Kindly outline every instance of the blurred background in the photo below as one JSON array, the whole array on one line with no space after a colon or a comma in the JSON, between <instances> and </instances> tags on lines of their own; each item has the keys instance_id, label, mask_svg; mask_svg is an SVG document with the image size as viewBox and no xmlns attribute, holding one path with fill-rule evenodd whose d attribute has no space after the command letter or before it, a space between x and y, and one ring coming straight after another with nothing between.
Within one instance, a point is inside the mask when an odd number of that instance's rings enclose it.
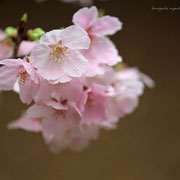
<instances>
[{"instance_id":1,"label":"blurred background","mask_svg":"<svg viewBox=\"0 0 180 180\"><path fill-rule=\"evenodd\" d=\"M180 85L179 81L180 73L180 8L175 11L161 11L151 9L158 7L180 7L180 1L167 0L155 1L101 0L96 0L94 4L99 8L103 8L107 15L117 16L123 23L123 29L111 38L116 45L125 62L131 66L136 66L143 72L153 78L157 86L153 89L146 89L144 94L140 99L139 107L132 114L127 116L120 121L117 129L113 131L101 131L99 140L91 142L89 147L79 153L66 150L58 154L52 154L44 142L40 134L29 133L21 130L7 131L7 123L19 117L22 111L27 107L21 103L18 96L12 92L6 92L1 95L0 110L0 180L108 180L180 180L180 112L179 99ZM72 4L62 3L57 0L48 0L43 3L37 3L32 0L0 0L0 26L3 30L6 26L17 26L21 17L24 12L28 12L28 28L41 27L46 31L71 25L72 15L81 7L77 4Z\"/></svg>"}]
</instances>

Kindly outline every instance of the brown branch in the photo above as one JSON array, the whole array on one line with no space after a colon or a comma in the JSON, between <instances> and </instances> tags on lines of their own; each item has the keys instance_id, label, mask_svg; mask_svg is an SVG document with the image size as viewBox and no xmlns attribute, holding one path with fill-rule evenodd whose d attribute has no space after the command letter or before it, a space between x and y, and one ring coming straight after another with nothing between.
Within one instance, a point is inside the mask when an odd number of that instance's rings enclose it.
<instances>
[{"instance_id":1,"label":"brown branch","mask_svg":"<svg viewBox=\"0 0 180 180\"><path fill-rule=\"evenodd\" d=\"M27 21L27 14L24 14L20 22L17 30L18 32L17 31L17 36L15 40L14 38L15 45L13 54L13 58L17 58L18 57L18 53L19 47L21 43L24 38L24 33Z\"/></svg>"}]
</instances>

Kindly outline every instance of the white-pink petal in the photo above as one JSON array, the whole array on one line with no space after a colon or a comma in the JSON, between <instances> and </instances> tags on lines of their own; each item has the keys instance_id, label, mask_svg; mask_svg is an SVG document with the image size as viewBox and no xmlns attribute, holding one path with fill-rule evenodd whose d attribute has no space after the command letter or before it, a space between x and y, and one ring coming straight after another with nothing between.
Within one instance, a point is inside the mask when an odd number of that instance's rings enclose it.
<instances>
[{"instance_id":1,"label":"white-pink petal","mask_svg":"<svg viewBox=\"0 0 180 180\"><path fill-rule=\"evenodd\" d=\"M63 67L62 67L65 74L70 76L73 77L79 77L84 73L87 71L88 66L88 62L84 57L82 54L77 51L70 51L69 56L67 61L63 63Z\"/></svg>"},{"instance_id":2,"label":"white-pink petal","mask_svg":"<svg viewBox=\"0 0 180 180\"><path fill-rule=\"evenodd\" d=\"M97 20L90 30L90 34L96 35L97 36L112 35L114 34L122 28L122 22L120 22L118 18L109 16L104 16L102 17L97 19Z\"/></svg>"},{"instance_id":3,"label":"white-pink petal","mask_svg":"<svg viewBox=\"0 0 180 180\"><path fill-rule=\"evenodd\" d=\"M60 102L52 100L49 100L45 102L46 105L52 107L57 110L68 110L68 108L66 104L64 105Z\"/></svg>"},{"instance_id":4,"label":"white-pink petal","mask_svg":"<svg viewBox=\"0 0 180 180\"><path fill-rule=\"evenodd\" d=\"M12 122L8 124L8 129L23 129L27 131L40 132L42 131L41 121L38 119L34 118L22 117L22 118L16 121Z\"/></svg>"},{"instance_id":5,"label":"white-pink petal","mask_svg":"<svg viewBox=\"0 0 180 180\"><path fill-rule=\"evenodd\" d=\"M53 108L47 106L43 104L35 104L29 108L26 112L26 116L30 118L42 118L47 116L51 116L55 113L54 112Z\"/></svg>"},{"instance_id":6,"label":"white-pink petal","mask_svg":"<svg viewBox=\"0 0 180 180\"><path fill-rule=\"evenodd\" d=\"M19 57L27 55L29 55L32 50L37 43L36 41L22 41L19 47L18 54Z\"/></svg>"},{"instance_id":7,"label":"white-pink petal","mask_svg":"<svg viewBox=\"0 0 180 180\"><path fill-rule=\"evenodd\" d=\"M22 60L18 59L17 60L13 59L8 59L0 61L0 64L4 66L0 67L0 90L12 90L16 81L17 74L20 69L21 69L22 65Z\"/></svg>"},{"instance_id":8,"label":"white-pink petal","mask_svg":"<svg viewBox=\"0 0 180 180\"><path fill-rule=\"evenodd\" d=\"M80 26L87 31L89 27L90 28L96 21L98 16L98 11L96 7L94 6L90 8L83 8L76 12L73 17L73 23Z\"/></svg>"},{"instance_id":9,"label":"white-pink petal","mask_svg":"<svg viewBox=\"0 0 180 180\"><path fill-rule=\"evenodd\" d=\"M5 59L0 61L0 64L3 65L15 67L23 65L22 64L22 59L18 58L20 59Z\"/></svg>"},{"instance_id":10,"label":"white-pink petal","mask_svg":"<svg viewBox=\"0 0 180 180\"><path fill-rule=\"evenodd\" d=\"M50 31L46 33L41 37L40 42L41 43L48 45L54 45L58 43L61 39L61 35L63 31L64 30L53 30L51 31Z\"/></svg>"},{"instance_id":11,"label":"white-pink petal","mask_svg":"<svg viewBox=\"0 0 180 180\"><path fill-rule=\"evenodd\" d=\"M52 60L50 60L50 55L51 49L47 46L44 44L38 44L33 50L30 57L31 61L33 65L34 66L38 69L39 75L40 73L42 77L48 80L56 80L60 78L60 77L64 75L64 74L62 70L62 64L61 64L57 62L57 63Z\"/></svg>"},{"instance_id":12,"label":"white-pink petal","mask_svg":"<svg viewBox=\"0 0 180 180\"><path fill-rule=\"evenodd\" d=\"M90 44L90 40L88 36L87 32L80 27L75 25L73 25L71 26L66 28L62 33L62 45L67 47L73 50L88 49Z\"/></svg>"},{"instance_id":13,"label":"white-pink petal","mask_svg":"<svg viewBox=\"0 0 180 180\"><path fill-rule=\"evenodd\" d=\"M93 124L93 123L97 124L102 125L107 121L106 115L106 111L108 107L109 103L109 99L110 100L108 96L105 92L106 91L106 87L101 85L97 84L94 83L90 88L90 92L88 94L87 103L86 101L85 108L82 114L83 116L83 122L89 124Z\"/></svg>"},{"instance_id":14,"label":"white-pink petal","mask_svg":"<svg viewBox=\"0 0 180 180\"><path fill-rule=\"evenodd\" d=\"M98 64L107 64L111 66L112 66L122 61L122 59L120 55L119 57L118 51L113 42L109 39L105 37L93 37L91 42L92 44L90 48L86 51L87 50L83 50L83 55L87 58L90 65L89 65L90 67L92 63ZM96 62L91 62L94 61Z\"/></svg>"},{"instance_id":15,"label":"white-pink petal","mask_svg":"<svg viewBox=\"0 0 180 180\"><path fill-rule=\"evenodd\" d=\"M33 81L32 81L30 76L28 76L23 84L21 83L19 83L20 91L19 96L20 94L20 98L23 103L30 104L31 102L35 97L38 93L40 86L40 84L37 84Z\"/></svg>"},{"instance_id":16,"label":"white-pink petal","mask_svg":"<svg viewBox=\"0 0 180 180\"><path fill-rule=\"evenodd\" d=\"M18 71L21 69L12 67L4 66L2 67L0 67L0 90L12 90L16 81L16 78Z\"/></svg>"},{"instance_id":17,"label":"white-pink petal","mask_svg":"<svg viewBox=\"0 0 180 180\"><path fill-rule=\"evenodd\" d=\"M0 41L5 39L6 38L6 34L1 28L0 30Z\"/></svg>"},{"instance_id":18,"label":"white-pink petal","mask_svg":"<svg viewBox=\"0 0 180 180\"><path fill-rule=\"evenodd\" d=\"M53 80L48 81L52 84L65 83L71 81L72 78L71 78L66 75L62 75L59 79Z\"/></svg>"}]
</instances>

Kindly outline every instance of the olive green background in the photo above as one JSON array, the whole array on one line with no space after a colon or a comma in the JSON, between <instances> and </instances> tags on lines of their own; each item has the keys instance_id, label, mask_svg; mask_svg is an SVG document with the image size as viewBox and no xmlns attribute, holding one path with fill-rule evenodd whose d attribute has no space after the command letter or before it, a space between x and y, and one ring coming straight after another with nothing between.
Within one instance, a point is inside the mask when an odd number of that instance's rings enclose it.
<instances>
[{"instance_id":1,"label":"olive green background","mask_svg":"<svg viewBox=\"0 0 180 180\"><path fill-rule=\"evenodd\" d=\"M132 66L137 66L142 71L151 76L156 81L156 87L153 89L146 89L144 94L140 99L139 107L132 114L127 116L120 121L117 129L113 131L101 131L99 140L91 142L89 147L80 153L76 153L69 150L65 150L58 154L52 154L44 143L40 134L29 133L21 130L7 131L7 123L17 118L26 107L20 101L17 95L12 92L8 92L1 94L0 113L0 180L180 180L180 139L179 97L180 87L179 81L180 73L180 10L174 11L166 11L160 12L152 10L152 6L157 7L180 7L180 1L156 1L100 0L95 3L99 8L104 8L107 14L119 17L123 24L123 29L111 38L116 45L125 62ZM29 28L41 27L47 31L56 28L64 27L70 25L72 16L80 7L77 5L63 4L57 1L50 0L42 4L36 4L32 1L24 0L0 0L0 27L4 28L9 25L16 26L21 16L24 12L28 12L29 17L28 24Z\"/></svg>"}]
</instances>

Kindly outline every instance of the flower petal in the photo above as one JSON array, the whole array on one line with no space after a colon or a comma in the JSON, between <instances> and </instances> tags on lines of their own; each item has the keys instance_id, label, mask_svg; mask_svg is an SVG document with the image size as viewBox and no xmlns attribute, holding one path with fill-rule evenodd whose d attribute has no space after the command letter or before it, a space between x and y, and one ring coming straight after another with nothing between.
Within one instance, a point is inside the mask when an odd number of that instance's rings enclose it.
<instances>
[{"instance_id":1,"label":"flower petal","mask_svg":"<svg viewBox=\"0 0 180 180\"><path fill-rule=\"evenodd\" d=\"M57 110L68 110L68 109L67 105L64 105L59 102L51 100L47 101L44 103L48 106L52 107Z\"/></svg>"},{"instance_id":2,"label":"flower petal","mask_svg":"<svg viewBox=\"0 0 180 180\"><path fill-rule=\"evenodd\" d=\"M26 116L30 118L43 118L49 116L51 116L55 113L54 112L53 108L47 106L43 104L37 104L37 103L33 105L26 111Z\"/></svg>"},{"instance_id":3,"label":"flower petal","mask_svg":"<svg viewBox=\"0 0 180 180\"><path fill-rule=\"evenodd\" d=\"M91 47L86 51L87 50L83 50L83 55L87 58L90 65L91 65L92 60L95 60L95 63L100 64L107 64L111 66L115 65L117 62L121 62L122 60L122 58L118 55L118 51L117 49L111 40L105 37L93 37L91 43Z\"/></svg>"},{"instance_id":4,"label":"flower petal","mask_svg":"<svg viewBox=\"0 0 180 180\"><path fill-rule=\"evenodd\" d=\"M64 30L53 30L51 31L50 31L46 33L41 37L40 42L41 43L48 45L50 45L57 44L61 39L61 35L63 31Z\"/></svg>"},{"instance_id":5,"label":"flower petal","mask_svg":"<svg viewBox=\"0 0 180 180\"><path fill-rule=\"evenodd\" d=\"M29 74L31 79L37 84L40 82L40 76L32 65L28 62L24 60L23 59L22 65L23 63L24 68L28 74Z\"/></svg>"},{"instance_id":6,"label":"flower petal","mask_svg":"<svg viewBox=\"0 0 180 180\"><path fill-rule=\"evenodd\" d=\"M72 26L71 26L65 29L62 34L62 42L63 46L65 46L71 49L77 50L82 49L88 49L90 44L90 40L88 36L87 32L80 27L75 25L74 25Z\"/></svg>"},{"instance_id":7,"label":"flower petal","mask_svg":"<svg viewBox=\"0 0 180 180\"><path fill-rule=\"evenodd\" d=\"M30 104L31 102L38 93L40 86L40 85L35 83L35 82L31 80L30 76L28 76L24 84L19 83L21 84L19 84L20 90L20 98L23 103L25 103Z\"/></svg>"},{"instance_id":8,"label":"flower petal","mask_svg":"<svg viewBox=\"0 0 180 180\"><path fill-rule=\"evenodd\" d=\"M20 59L5 59L0 61L0 64L3 65L14 67L17 67L22 65L22 59L18 58Z\"/></svg>"},{"instance_id":9,"label":"flower petal","mask_svg":"<svg viewBox=\"0 0 180 180\"><path fill-rule=\"evenodd\" d=\"M13 45L12 44L7 41L9 40L4 39L6 40L3 40L0 44L0 60L7 59L7 58L11 58L13 54Z\"/></svg>"},{"instance_id":10,"label":"flower petal","mask_svg":"<svg viewBox=\"0 0 180 180\"><path fill-rule=\"evenodd\" d=\"M0 30L0 41L5 39L6 38L6 34L1 28Z\"/></svg>"},{"instance_id":11,"label":"flower petal","mask_svg":"<svg viewBox=\"0 0 180 180\"><path fill-rule=\"evenodd\" d=\"M94 7L88 8L83 8L76 12L73 17L73 23L82 27L83 29L88 30L88 27L89 29L91 25L92 26L95 22L97 20L98 12L97 8L93 6Z\"/></svg>"},{"instance_id":12,"label":"flower petal","mask_svg":"<svg viewBox=\"0 0 180 180\"><path fill-rule=\"evenodd\" d=\"M19 57L27 55L29 55L33 48L37 43L36 41L22 41L22 42L19 47L18 54Z\"/></svg>"},{"instance_id":13,"label":"flower petal","mask_svg":"<svg viewBox=\"0 0 180 180\"><path fill-rule=\"evenodd\" d=\"M8 59L0 61L0 65L1 64L5 66L0 67L0 90L9 90L13 89L14 85L16 81L17 74L20 69L22 66L21 61L23 60L17 59L18 60L12 59Z\"/></svg>"},{"instance_id":14,"label":"flower petal","mask_svg":"<svg viewBox=\"0 0 180 180\"><path fill-rule=\"evenodd\" d=\"M64 75L63 71L61 70L61 66L63 66L59 63L57 62L56 64L53 60L49 60L50 56L50 53L51 49L47 46L43 44L38 44L33 50L30 57L31 60L33 65L37 68L39 73L44 79L51 80L56 80L60 78L60 77Z\"/></svg>"},{"instance_id":15,"label":"flower petal","mask_svg":"<svg viewBox=\"0 0 180 180\"><path fill-rule=\"evenodd\" d=\"M109 16L103 16L105 17L98 18L98 19L94 25L92 27L90 31L90 33L98 36L111 35L112 35L118 31L122 28L122 22L120 22L118 18Z\"/></svg>"},{"instance_id":16,"label":"flower petal","mask_svg":"<svg viewBox=\"0 0 180 180\"><path fill-rule=\"evenodd\" d=\"M19 70L20 69L15 68L17 69L15 69L11 67L8 67L4 66L0 68L0 90L12 90L16 81L16 76Z\"/></svg>"},{"instance_id":17,"label":"flower petal","mask_svg":"<svg viewBox=\"0 0 180 180\"><path fill-rule=\"evenodd\" d=\"M70 51L69 55L68 60L64 62L62 68L65 74L73 77L80 77L85 71L86 73L86 71L88 67L88 61L85 59L83 55L82 55L77 51Z\"/></svg>"},{"instance_id":18,"label":"flower petal","mask_svg":"<svg viewBox=\"0 0 180 180\"><path fill-rule=\"evenodd\" d=\"M91 87L91 90L88 95L88 98L86 103L84 112L82 113L83 115L83 119L84 123L90 124L92 123L96 123L100 125L105 122L106 122L106 111L108 107L109 102L109 98L105 93L106 89L107 88L98 84L94 83Z\"/></svg>"},{"instance_id":19,"label":"flower petal","mask_svg":"<svg viewBox=\"0 0 180 180\"><path fill-rule=\"evenodd\" d=\"M59 79L56 80L54 80L48 81L52 84L65 83L71 81L71 78L66 75L61 76Z\"/></svg>"},{"instance_id":20,"label":"flower petal","mask_svg":"<svg viewBox=\"0 0 180 180\"><path fill-rule=\"evenodd\" d=\"M12 122L8 124L8 129L19 129L17 128L23 129L27 131L40 132L42 131L42 128L41 123L39 119L24 117L22 117L22 118L16 121Z\"/></svg>"},{"instance_id":21,"label":"flower petal","mask_svg":"<svg viewBox=\"0 0 180 180\"><path fill-rule=\"evenodd\" d=\"M20 92L19 81L18 83L19 79L17 79L14 85L13 90L15 92L19 94Z\"/></svg>"}]
</instances>

